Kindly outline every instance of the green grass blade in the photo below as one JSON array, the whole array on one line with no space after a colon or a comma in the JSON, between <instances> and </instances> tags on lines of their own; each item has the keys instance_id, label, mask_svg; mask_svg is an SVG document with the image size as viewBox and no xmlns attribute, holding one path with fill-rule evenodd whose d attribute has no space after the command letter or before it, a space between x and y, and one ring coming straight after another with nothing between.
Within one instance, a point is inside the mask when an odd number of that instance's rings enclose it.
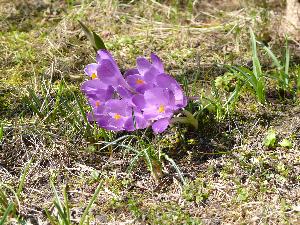
<instances>
[{"instance_id":1,"label":"green grass blade","mask_svg":"<svg viewBox=\"0 0 300 225\"><path fill-rule=\"evenodd\" d=\"M29 95L34 102L37 107L40 108L41 108L42 103L41 102L35 93L31 88L26 89L28 90L29 94Z\"/></svg>"},{"instance_id":2,"label":"green grass blade","mask_svg":"<svg viewBox=\"0 0 300 225\"><path fill-rule=\"evenodd\" d=\"M55 117L57 113L57 111L60 105L61 97L62 93L64 89L64 82L62 81L61 80L58 91L55 101L55 103L54 108L51 114L52 114L52 117Z\"/></svg>"},{"instance_id":3,"label":"green grass blade","mask_svg":"<svg viewBox=\"0 0 300 225\"><path fill-rule=\"evenodd\" d=\"M6 208L8 204L8 200L7 197L4 192L1 188L0 186L0 200L1 206Z\"/></svg>"},{"instance_id":4,"label":"green grass blade","mask_svg":"<svg viewBox=\"0 0 300 225\"><path fill-rule=\"evenodd\" d=\"M140 152L135 156L134 157L131 161L130 159L130 164L127 169L127 172L130 173L132 172L133 168L136 164L138 160L143 154L142 150L141 152Z\"/></svg>"},{"instance_id":5,"label":"green grass blade","mask_svg":"<svg viewBox=\"0 0 300 225\"><path fill-rule=\"evenodd\" d=\"M110 146L117 144L119 141L124 140L131 137L134 138L136 137L133 135L125 135L111 142L99 142L102 143L106 144L105 146L98 150L100 151Z\"/></svg>"},{"instance_id":6,"label":"green grass blade","mask_svg":"<svg viewBox=\"0 0 300 225\"><path fill-rule=\"evenodd\" d=\"M43 115L40 111L40 109L36 106L40 104L38 103L37 103L35 99L37 97L33 97L30 93L29 96L25 96L23 99L31 110L33 110L34 114L35 112L41 119L43 116Z\"/></svg>"},{"instance_id":7,"label":"green grass blade","mask_svg":"<svg viewBox=\"0 0 300 225\"><path fill-rule=\"evenodd\" d=\"M91 32L87 26L83 24L79 19L78 22L80 25L84 33L90 42L93 48L95 48L94 39L92 32Z\"/></svg>"},{"instance_id":8,"label":"green grass blade","mask_svg":"<svg viewBox=\"0 0 300 225\"><path fill-rule=\"evenodd\" d=\"M99 194L101 189L102 189L103 183L103 181L101 181L97 187L94 194L91 199L88 205L84 211L84 212L80 220L79 225L83 225L86 219L86 217L91 209L93 204L96 200Z\"/></svg>"},{"instance_id":9,"label":"green grass blade","mask_svg":"<svg viewBox=\"0 0 300 225\"><path fill-rule=\"evenodd\" d=\"M80 110L80 112L85 123L87 127L87 128L91 127L91 126L87 118L86 113L82 105L79 100L75 94L76 93L73 93L75 100Z\"/></svg>"},{"instance_id":10,"label":"green grass blade","mask_svg":"<svg viewBox=\"0 0 300 225\"><path fill-rule=\"evenodd\" d=\"M255 91L257 84L257 80L255 76L254 76L252 71L248 70L247 68L241 67L232 66L233 72L238 76L242 78L246 81L246 83L250 84L250 86L252 86Z\"/></svg>"},{"instance_id":11,"label":"green grass blade","mask_svg":"<svg viewBox=\"0 0 300 225\"><path fill-rule=\"evenodd\" d=\"M144 156L145 156L146 161L150 171L153 172L153 167L152 163L151 158L148 153L147 151L151 148L149 147L147 148L142 151Z\"/></svg>"},{"instance_id":12,"label":"green grass blade","mask_svg":"<svg viewBox=\"0 0 300 225\"><path fill-rule=\"evenodd\" d=\"M65 184L63 191L64 202L65 208L66 219L67 219L69 225L71 223L70 212L69 203L67 193L67 187Z\"/></svg>"},{"instance_id":13,"label":"green grass blade","mask_svg":"<svg viewBox=\"0 0 300 225\"><path fill-rule=\"evenodd\" d=\"M89 40L92 46L96 52L101 49L106 49L105 45L103 41L96 33L92 31L80 21L78 20L79 23L82 29Z\"/></svg>"},{"instance_id":14,"label":"green grass blade","mask_svg":"<svg viewBox=\"0 0 300 225\"><path fill-rule=\"evenodd\" d=\"M59 204L61 203L59 202L54 201L54 205L58 211L58 212L60 219L62 219L64 225L68 225L71 223L68 223L68 218L67 220L68 216L66 215L66 211L65 213L64 208L61 208Z\"/></svg>"},{"instance_id":15,"label":"green grass blade","mask_svg":"<svg viewBox=\"0 0 300 225\"><path fill-rule=\"evenodd\" d=\"M300 74L298 74L297 79L297 93L300 94Z\"/></svg>"},{"instance_id":16,"label":"green grass blade","mask_svg":"<svg viewBox=\"0 0 300 225\"><path fill-rule=\"evenodd\" d=\"M58 208L62 208L62 204L59 197L58 193L55 187L52 179L50 177L50 185L54 194L55 202L57 202L57 205L60 207Z\"/></svg>"},{"instance_id":17,"label":"green grass blade","mask_svg":"<svg viewBox=\"0 0 300 225\"><path fill-rule=\"evenodd\" d=\"M21 194L21 193L23 189L25 183L25 179L27 175L31 165L32 161L32 159L30 159L30 160L25 167L23 172L20 178L19 184L16 194L19 199Z\"/></svg>"},{"instance_id":18,"label":"green grass blade","mask_svg":"<svg viewBox=\"0 0 300 225\"><path fill-rule=\"evenodd\" d=\"M226 106L232 104L230 103L235 103L239 95L240 91L242 87L243 86L238 83L236 86L236 87L229 97L224 105L226 108Z\"/></svg>"},{"instance_id":19,"label":"green grass blade","mask_svg":"<svg viewBox=\"0 0 300 225\"><path fill-rule=\"evenodd\" d=\"M163 154L164 158L171 163L175 170L177 171L178 175L184 185L186 183L182 173L180 169L172 158L170 158L167 154Z\"/></svg>"},{"instance_id":20,"label":"green grass blade","mask_svg":"<svg viewBox=\"0 0 300 225\"><path fill-rule=\"evenodd\" d=\"M250 27L251 44L252 48L252 52L253 68L253 72L257 79L260 77L261 77L262 73L261 70L261 66L258 58L257 51L256 38L254 33L252 29Z\"/></svg>"},{"instance_id":21,"label":"green grass blade","mask_svg":"<svg viewBox=\"0 0 300 225\"><path fill-rule=\"evenodd\" d=\"M47 217L50 222L51 225L59 225L59 223L55 217L53 217L47 209L45 209L45 213Z\"/></svg>"},{"instance_id":22,"label":"green grass blade","mask_svg":"<svg viewBox=\"0 0 300 225\"><path fill-rule=\"evenodd\" d=\"M0 143L1 143L4 137L4 126L1 122L0 127Z\"/></svg>"},{"instance_id":23,"label":"green grass blade","mask_svg":"<svg viewBox=\"0 0 300 225\"><path fill-rule=\"evenodd\" d=\"M257 57L257 51L256 38L254 33L251 27L249 30L250 32L251 44L253 57Z\"/></svg>"},{"instance_id":24,"label":"green grass blade","mask_svg":"<svg viewBox=\"0 0 300 225\"><path fill-rule=\"evenodd\" d=\"M285 86L286 84L288 89L289 81L289 72L290 56L290 52L288 43L288 39L286 36L285 51L285 64L284 68L285 80Z\"/></svg>"},{"instance_id":25,"label":"green grass blade","mask_svg":"<svg viewBox=\"0 0 300 225\"><path fill-rule=\"evenodd\" d=\"M65 102L65 104L64 105L70 114L74 116L71 119L68 115L66 118L72 125L77 131L81 131L80 127L78 126L81 124L79 116L78 117L76 110L75 112L74 108L70 107L71 106L67 103L69 102Z\"/></svg>"},{"instance_id":26,"label":"green grass blade","mask_svg":"<svg viewBox=\"0 0 300 225\"><path fill-rule=\"evenodd\" d=\"M257 82L254 88L256 95L257 98L260 103L265 103L265 83L264 78L262 72L262 70L258 56L257 51L256 39L254 33L252 29L250 28L251 43L252 49L253 70L253 73L256 79L257 80L253 80L253 83Z\"/></svg>"},{"instance_id":27,"label":"green grass blade","mask_svg":"<svg viewBox=\"0 0 300 225\"><path fill-rule=\"evenodd\" d=\"M10 203L8 207L4 213L1 220L0 221L0 225L4 225L6 221L8 216L13 209L14 208L14 204L12 203Z\"/></svg>"},{"instance_id":28,"label":"green grass blade","mask_svg":"<svg viewBox=\"0 0 300 225\"><path fill-rule=\"evenodd\" d=\"M274 65L276 66L278 70L281 70L282 68L282 66L280 62L276 56L274 54L267 46L263 46L263 48L268 54L273 61Z\"/></svg>"},{"instance_id":29,"label":"green grass blade","mask_svg":"<svg viewBox=\"0 0 300 225\"><path fill-rule=\"evenodd\" d=\"M128 145L120 144L119 143L118 147L122 147L135 153L138 154L141 152L132 147Z\"/></svg>"}]
</instances>

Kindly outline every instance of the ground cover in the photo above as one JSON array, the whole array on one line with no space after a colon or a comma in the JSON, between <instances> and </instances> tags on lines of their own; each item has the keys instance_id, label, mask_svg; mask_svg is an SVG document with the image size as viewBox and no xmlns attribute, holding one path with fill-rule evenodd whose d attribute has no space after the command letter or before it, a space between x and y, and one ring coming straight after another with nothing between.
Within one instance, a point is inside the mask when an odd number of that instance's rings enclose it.
<instances>
[{"instance_id":1,"label":"ground cover","mask_svg":"<svg viewBox=\"0 0 300 225\"><path fill-rule=\"evenodd\" d=\"M285 3L279 1L239 3L235 0L221 5L219 1L181 1L116 1L112 0L96 1L33 1L4 1L0 7L0 155L0 224L202 224L298 224L300 207L300 163L299 50L299 43L291 37L288 41L288 54L285 39L278 31ZM164 62L166 71L177 79L187 94L195 99L186 107L198 118L199 129L195 130L184 125L177 124L160 135L153 135L152 130L118 133L108 132L89 125L85 119L85 113L89 108L79 86L86 78L83 72L85 65L94 62L95 55L77 20L82 21L102 37L123 71L135 66L136 56L147 56L154 51ZM257 72L256 58L261 66L261 84L265 84L265 102L259 102L254 84L244 78ZM257 42L257 57L254 56L249 28L251 26ZM278 59L280 66L276 64L264 46L268 47Z\"/></svg>"}]
</instances>

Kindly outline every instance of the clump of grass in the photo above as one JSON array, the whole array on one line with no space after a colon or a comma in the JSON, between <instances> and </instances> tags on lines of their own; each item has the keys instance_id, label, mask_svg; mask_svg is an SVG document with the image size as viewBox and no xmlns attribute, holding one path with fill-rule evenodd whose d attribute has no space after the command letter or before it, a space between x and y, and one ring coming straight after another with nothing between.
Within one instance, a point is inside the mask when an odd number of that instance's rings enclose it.
<instances>
[{"instance_id":1,"label":"clump of grass","mask_svg":"<svg viewBox=\"0 0 300 225\"><path fill-rule=\"evenodd\" d=\"M252 29L250 29L251 45L252 53L252 57L253 67L252 71L245 67L240 67L232 66L228 68L235 73L241 80L245 81L247 85L251 87L254 92L257 99L259 103L264 104L266 100L266 90L265 75L263 74L261 65L258 57L257 48L257 42L255 36L255 35Z\"/></svg>"},{"instance_id":2,"label":"clump of grass","mask_svg":"<svg viewBox=\"0 0 300 225\"><path fill-rule=\"evenodd\" d=\"M1 225L6 223L6 222L11 220L11 221L15 220L19 223L24 223L24 219L22 217L19 212L19 208L22 196L21 195L26 179L26 177L29 171L32 161L31 159L24 168L19 180L18 186L16 190L12 187L8 185L0 183L0 223Z\"/></svg>"},{"instance_id":3,"label":"clump of grass","mask_svg":"<svg viewBox=\"0 0 300 225\"><path fill-rule=\"evenodd\" d=\"M291 91L291 78L289 73L290 61L290 52L288 42L288 38L286 38L285 43L285 57L283 62L280 61L271 50L271 49L266 46L263 46L264 50L265 50L272 60L275 66L276 66L276 70L273 74L273 77L276 81L277 79L278 87L278 91L282 91L286 93Z\"/></svg>"},{"instance_id":4,"label":"clump of grass","mask_svg":"<svg viewBox=\"0 0 300 225\"><path fill-rule=\"evenodd\" d=\"M67 194L67 188L68 187L64 186L63 191L63 201L61 200L53 182L52 177L50 180L50 185L54 194L54 199L53 204L57 211L57 215L51 215L50 211L47 209L45 209L45 212L50 223L50 224L55 225L69 225L73 224L72 220L71 219L71 210L70 205ZM94 203L97 199L98 196L100 192L103 187L103 181L98 184L98 185L93 195L85 209L80 219L79 224L80 225L89 224L89 220L88 215L90 212Z\"/></svg>"}]
</instances>

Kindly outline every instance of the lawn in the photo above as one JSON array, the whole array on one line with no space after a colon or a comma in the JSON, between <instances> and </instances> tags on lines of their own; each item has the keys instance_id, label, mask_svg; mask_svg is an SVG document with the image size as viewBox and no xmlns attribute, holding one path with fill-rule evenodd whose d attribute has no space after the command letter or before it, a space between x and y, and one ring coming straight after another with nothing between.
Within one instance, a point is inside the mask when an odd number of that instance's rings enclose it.
<instances>
[{"instance_id":1,"label":"lawn","mask_svg":"<svg viewBox=\"0 0 300 225\"><path fill-rule=\"evenodd\" d=\"M49 224L53 225L90 224L300 224L300 44L296 37L286 35L282 33L285 3L281 1L242 1L228 0L224 1L134 0L57 0L50 1L36 0L3 0L0 5L0 224ZM122 73L136 66L136 58L140 56L148 58L154 52L163 62L165 71L177 80L189 100L185 110L173 116L178 122L172 123L163 133L155 134L150 127L130 132L106 130L87 120L86 113L92 110L80 88L84 81L89 79L84 72L85 66L95 62L96 54L79 22L80 21L102 38L107 49L114 57ZM199 127L180 122L186 114L192 117Z\"/></svg>"}]
</instances>

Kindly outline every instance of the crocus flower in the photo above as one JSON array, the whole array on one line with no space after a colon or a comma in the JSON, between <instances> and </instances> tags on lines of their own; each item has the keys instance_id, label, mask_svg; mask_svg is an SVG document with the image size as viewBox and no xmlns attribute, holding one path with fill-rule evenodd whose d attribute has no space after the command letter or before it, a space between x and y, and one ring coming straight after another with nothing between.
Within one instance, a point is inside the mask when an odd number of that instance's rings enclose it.
<instances>
[{"instance_id":1,"label":"crocus flower","mask_svg":"<svg viewBox=\"0 0 300 225\"><path fill-rule=\"evenodd\" d=\"M95 80L90 80L86 81L82 84L81 89L87 96L96 95L102 99L99 100L105 100L105 101L111 98L113 94L114 90L111 85L108 85L102 82L101 80L97 79Z\"/></svg>"},{"instance_id":2,"label":"crocus flower","mask_svg":"<svg viewBox=\"0 0 300 225\"><path fill-rule=\"evenodd\" d=\"M126 80L130 86L134 90L139 93L143 93L148 89L155 87L156 78L158 74L164 73L164 70L163 65L159 57L152 53L151 56L152 63L149 62L146 58L142 57L137 58L137 68L135 69L128 70L125 74Z\"/></svg>"},{"instance_id":3,"label":"crocus flower","mask_svg":"<svg viewBox=\"0 0 300 225\"><path fill-rule=\"evenodd\" d=\"M95 121L101 127L108 130L119 131L125 130L130 131L138 129L143 129L151 125L154 133L162 133L169 125L173 114L179 109L185 107L187 103L187 99L182 89L175 79L164 72L164 68L161 60L155 54L151 54L151 62L141 56L137 60L137 67L129 70L124 74L125 78L122 75L115 61L109 52L105 50L101 50L97 52L97 63L93 63L86 66L85 73L92 79L83 83L81 89L86 95L93 111L87 115L90 122Z\"/></svg>"},{"instance_id":4,"label":"crocus flower","mask_svg":"<svg viewBox=\"0 0 300 225\"><path fill-rule=\"evenodd\" d=\"M173 91L175 98L175 103L178 108L182 108L186 106L187 102L187 99L183 93L183 90L174 78L164 72L163 64L162 63L158 56L152 53L151 56L152 65L146 58L142 57L137 59L137 69L131 69L125 73L127 83L137 92L140 93L144 93L145 91L154 87L158 87L167 88Z\"/></svg>"},{"instance_id":5,"label":"crocus flower","mask_svg":"<svg viewBox=\"0 0 300 225\"><path fill-rule=\"evenodd\" d=\"M84 71L89 76L93 79L100 79L102 82L115 88L116 87L120 85L129 88L129 87L121 73L118 66L115 61L111 54L108 51L104 50L99 50L97 53L96 59L97 63L94 63L87 65Z\"/></svg>"},{"instance_id":6,"label":"crocus flower","mask_svg":"<svg viewBox=\"0 0 300 225\"><path fill-rule=\"evenodd\" d=\"M182 108L184 108L187 104L187 98L184 94L182 89L176 80L172 77L171 76L164 73L162 73L156 77L156 83L158 87L165 88L171 90L174 94L175 100L175 104L177 108L177 109Z\"/></svg>"},{"instance_id":7,"label":"crocus flower","mask_svg":"<svg viewBox=\"0 0 300 225\"><path fill-rule=\"evenodd\" d=\"M111 99L106 102L104 111L99 114L95 113L92 115L90 113L89 117L90 121L96 121L100 127L108 130L119 131L125 130L130 131L137 129L145 129L148 125L147 121L143 117L141 113L128 105L127 101L119 99Z\"/></svg>"},{"instance_id":8,"label":"crocus flower","mask_svg":"<svg viewBox=\"0 0 300 225\"><path fill-rule=\"evenodd\" d=\"M137 95L133 97L133 101L142 112L145 119L153 122L157 120L157 122L153 123L152 127L155 133L162 132L167 128L170 123L170 119L173 115L176 109L174 93L171 90L157 87L145 91L144 95Z\"/></svg>"},{"instance_id":9,"label":"crocus flower","mask_svg":"<svg viewBox=\"0 0 300 225\"><path fill-rule=\"evenodd\" d=\"M164 70L163 65L159 57L152 53L151 56L152 64L145 58L143 57L137 58L137 68L140 74L144 77L145 81L149 83L153 83L155 80L156 76L162 73L164 73Z\"/></svg>"}]
</instances>

